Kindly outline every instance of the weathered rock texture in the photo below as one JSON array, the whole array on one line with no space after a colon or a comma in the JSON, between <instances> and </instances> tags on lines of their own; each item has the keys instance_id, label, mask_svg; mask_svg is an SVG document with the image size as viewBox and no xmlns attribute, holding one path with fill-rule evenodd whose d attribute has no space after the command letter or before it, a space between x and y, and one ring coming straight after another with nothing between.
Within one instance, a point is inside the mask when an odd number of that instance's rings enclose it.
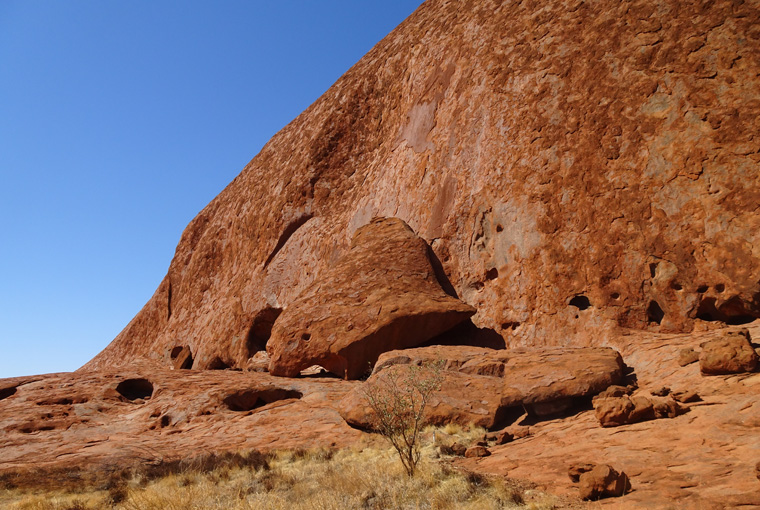
<instances>
[{"instance_id":1,"label":"weathered rock texture","mask_svg":"<svg viewBox=\"0 0 760 510\"><path fill-rule=\"evenodd\" d=\"M89 368L105 367L146 355L169 365L174 347L189 346L195 367L242 366L266 338L253 341L252 325L262 310L287 308L348 251L353 233L375 216L399 217L428 242L457 295L479 311L473 322L502 334L510 346L562 343L586 345L602 342L617 325L688 332L697 320L743 322L760 315L760 88L760 11L756 2L653 0L579 0L454 2L429 0L355 65L318 100L273 138L239 176L186 227L165 278L151 299L110 346L88 364Z\"/></svg>"},{"instance_id":2,"label":"weathered rock texture","mask_svg":"<svg viewBox=\"0 0 760 510\"><path fill-rule=\"evenodd\" d=\"M491 429L510 419L514 420L525 409L533 416L555 415L573 408L579 398L593 395L622 380L623 374L623 363L619 354L610 348L547 349L539 351L510 350L496 350L465 346L432 346L382 354L367 384L382 388L382 379L392 372L403 380L403 371L414 365L443 362L441 389L432 394L424 417L428 423L442 425L447 423L472 424ZM375 416L365 397L365 386L359 386L350 392L339 405L341 415L352 425L363 428L371 428Z\"/></svg>"},{"instance_id":3,"label":"weathered rock texture","mask_svg":"<svg viewBox=\"0 0 760 510\"><path fill-rule=\"evenodd\" d=\"M609 497L618 497L624 495L626 491L630 489L630 483L626 474L617 472L615 469L608 465L597 465L590 470L581 474L579 478L579 492L581 499L588 500L596 500Z\"/></svg>"},{"instance_id":4,"label":"weathered rock texture","mask_svg":"<svg viewBox=\"0 0 760 510\"><path fill-rule=\"evenodd\" d=\"M599 398L594 401L595 415L603 427L611 427L635 423L650 420L664 418L673 418L684 413L684 409L672 398L649 397L642 395L629 396L625 395L615 397Z\"/></svg>"},{"instance_id":5,"label":"weathered rock texture","mask_svg":"<svg viewBox=\"0 0 760 510\"><path fill-rule=\"evenodd\" d=\"M319 365L338 375L354 379L367 372L382 352L417 346L471 317L476 310L444 292L437 280L428 257L428 246L403 221L393 218L377 218L355 232L349 252L291 303L275 323L267 348L270 358L269 373L293 377L311 365Z\"/></svg>"},{"instance_id":6,"label":"weathered rock texture","mask_svg":"<svg viewBox=\"0 0 760 510\"><path fill-rule=\"evenodd\" d=\"M675 394L685 390L697 392L703 401L684 405L690 411L671 419L651 420L619 427L601 427L593 411L589 410L558 420L544 420L531 425L529 437L490 447L492 455L475 463L466 458L456 462L463 467L518 478L526 478L561 495L577 496L579 487L568 478L567 467L574 463L607 464L628 475L633 490L623 497L601 501L588 508L633 509L663 509L716 510L753 508L760 507L760 493L755 468L760 450L760 390L760 373L747 373L704 377L696 364L679 367L678 356L684 345L696 345L725 336L725 330L687 334L660 334L645 332L632 332L611 342L637 374L640 393L650 392L667 385ZM753 338L760 336L760 321L755 321L749 328Z\"/></svg>"},{"instance_id":7,"label":"weathered rock texture","mask_svg":"<svg viewBox=\"0 0 760 510\"><path fill-rule=\"evenodd\" d=\"M0 473L16 468L74 467L109 468L163 460L192 457L201 453L233 450L344 446L356 441L361 434L347 425L337 412L336 405L356 383L334 379L282 379L267 374L226 371L205 372L182 370L171 371L152 363L140 362L115 371L92 371L85 373L65 373L0 380L0 388L13 388L13 394L0 401Z\"/></svg>"},{"instance_id":8,"label":"weathered rock texture","mask_svg":"<svg viewBox=\"0 0 760 510\"><path fill-rule=\"evenodd\" d=\"M726 374L746 372L751 372L757 367L758 356L749 341L749 335L746 331L727 333L721 337L704 343L699 358L701 371L705 374Z\"/></svg>"}]
</instances>

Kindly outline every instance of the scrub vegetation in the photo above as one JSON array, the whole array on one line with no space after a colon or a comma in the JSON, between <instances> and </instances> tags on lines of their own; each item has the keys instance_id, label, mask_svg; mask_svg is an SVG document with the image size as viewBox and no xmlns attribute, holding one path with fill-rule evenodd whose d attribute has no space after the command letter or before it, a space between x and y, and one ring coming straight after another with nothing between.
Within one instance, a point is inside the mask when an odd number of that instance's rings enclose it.
<instances>
[{"instance_id":1,"label":"scrub vegetation","mask_svg":"<svg viewBox=\"0 0 760 510\"><path fill-rule=\"evenodd\" d=\"M487 477L456 469L447 458L439 456L438 445L471 439L483 434L481 429L464 429L451 427L425 430L422 435L426 441L414 476L410 477L398 458L397 452L378 439L356 448L283 451L268 453L250 452L200 456L191 460L162 462L132 470L111 473L100 479L61 473L41 473L36 487L27 477L6 477L0 481L4 487L0 494L0 507L12 510L87 510L106 509L129 510L230 510L269 509L273 510L352 509L464 509L480 510L520 508L542 510L555 508L553 497L520 486L500 477Z\"/></svg>"}]
</instances>

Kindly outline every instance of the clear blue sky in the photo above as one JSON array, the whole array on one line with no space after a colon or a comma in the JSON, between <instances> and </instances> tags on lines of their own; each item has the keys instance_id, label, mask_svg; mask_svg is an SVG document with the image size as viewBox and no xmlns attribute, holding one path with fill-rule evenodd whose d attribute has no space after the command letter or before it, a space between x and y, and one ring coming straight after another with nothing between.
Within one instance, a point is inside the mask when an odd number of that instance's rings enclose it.
<instances>
[{"instance_id":1,"label":"clear blue sky","mask_svg":"<svg viewBox=\"0 0 760 510\"><path fill-rule=\"evenodd\" d=\"M164 275L182 231L189 221L238 174L270 137L301 112L377 42L417 8L422 0L130 1L102 0L1 0L0 5L0 347L0 377L75 370L110 342L151 296Z\"/></svg>"}]
</instances>

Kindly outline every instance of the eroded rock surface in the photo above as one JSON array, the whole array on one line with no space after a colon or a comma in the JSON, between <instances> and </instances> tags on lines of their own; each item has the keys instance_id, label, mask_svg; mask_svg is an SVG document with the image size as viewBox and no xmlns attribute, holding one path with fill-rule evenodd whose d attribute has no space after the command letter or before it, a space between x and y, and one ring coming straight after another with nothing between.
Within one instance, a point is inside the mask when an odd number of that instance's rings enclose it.
<instances>
[{"instance_id":1,"label":"eroded rock surface","mask_svg":"<svg viewBox=\"0 0 760 510\"><path fill-rule=\"evenodd\" d=\"M655 0L579 2L575 0L511 3L489 0L467 3L429 0L358 62L319 99L281 131L185 229L166 276L147 305L88 367L108 367L145 355L170 366L172 350L186 344L192 354L194 368L243 367L267 338L248 342L258 314L270 308L287 309L349 251L353 233L376 216L398 217L429 244L458 297L479 311L472 321L504 337L509 346L602 345L619 327L686 332L696 325L746 322L760 316L760 102L759 11L756 2Z\"/></svg>"},{"instance_id":2,"label":"eroded rock surface","mask_svg":"<svg viewBox=\"0 0 760 510\"><path fill-rule=\"evenodd\" d=\"M700 368L703 373L709 375L751 372L756 368L758 361L758 356L749 340L749 334L745 331L727 333L720 338L708 341L702 344L702 350L699 356Z\"/></svg>"},{"instance_id":3,"label":"eroded rock surface","mask_svg":"<svg viewBox=\"0 0 760 510\"><path fill-rule=\"evenodd\" d=\"M676 393L687 390L698 393L703 401L681 404L690 411L670 419L650 420L620 427L602 428L593 410L585 411L560 419L541 421L530 426L530 436L490 447L492 455L475 463L467 459L456 461L463 467L532 481L558 494L573 498L578 496L578 487L568 478L567 465L577 460L596 465L607 464L628 475L633 489L623 497L600 500L589 507L622 510L658 509L717 510L754 508L760 506L760 496L755 470L760 443L757 432L760 420L760 373L745 373L704 377L696 363L681 367L678 363L679 351L686 345L697 345L726 335L724 330L691 334L671 335L631 332L611 342L636 373L641 394L666 386ZM752 337L760 336L760 321L749 326Z\"/></svg>"},{"instance_id":4,"label":"eroded rock surface","mask_svg":"<svg viewBox=\"0 0 760 510\"><path fill-rule=\"evenodd\" d=\"M287 307L274 324L267 349L270 356L269 373L293 377L312 365L319 365L340 376L355 379L366 373L383 352L417 346L471 317L476 312L472 307L446 294L437 280L428 256L428 246L401 220L394 218L377 218L355 232L349 252Z\"/></svg>"},{"instance_id":5,"label":"eroded rock surface","mask_svg":"<svg viewBox=\"0 0 760 510\"><path fill-rule=\"evenodd\" d=\"M626 491L630 489L630 481L625 473L619 472L607 464L595 466L588 471L582 473L579 477L579 492L581 499L588 500L596 500L611 497L619 497L624 495Z\"/></svg>"},{"instance_id":6,"label":"eroded rock surface","mask_svg":"<svg viewBox=\"0 0 760 510\"><path fill-rule=\"evenodd\" d=\"M366 384L382 386L384 378L390 375L404 379L405 371L414 366L441 363L443 380L441 389L432 395L426 414L427 422L435 424L458 423L465 425L471 423L490 429L502 424L509 416L513 419L521 414L524 406L532 415L543 416L560 414L573 407L577 399L593 395L620 381L623 376L623 363L619 353L609 348L548 349L536 351L518 350L497 350L467 346L431 346L385 353L381 356ZM366 400L365 386L355 388L341 403L340 410L345 419L354 426L369 428L373 421L373 413Z\"/></svg>"},{"instance_id":7,"label":"eroded rock surface","mask_svg":"<svg viewBox=\"0 0 760 510\"><path fill-rule=\"evenodd\" d=\"M0 387L15 386L15 393L0 402L0 473L16 468L74 467L107 468L192 456L205 452L232 450L343 446L353 443L361 433L347 426L334 407L355 383L333 379L309 379L289 380L253 372L168 370L156 364L142 362L118 370L53 374L0 381Z\"/></svg>"},{"instance_id":8,"label":"eroded rock surface","mask_svg":"<svg viewBox=\"0 0 760 510\"><path fill-rule=\"evenodd\" d=\"M624 425L661 418L673 418L686 412L674 398L661 398L654 396L635 395L633 396L623 395L618 396L595 399L594 403L595 413L598 420L603 427L611 427Z\"/></svg>"}]
</instances>

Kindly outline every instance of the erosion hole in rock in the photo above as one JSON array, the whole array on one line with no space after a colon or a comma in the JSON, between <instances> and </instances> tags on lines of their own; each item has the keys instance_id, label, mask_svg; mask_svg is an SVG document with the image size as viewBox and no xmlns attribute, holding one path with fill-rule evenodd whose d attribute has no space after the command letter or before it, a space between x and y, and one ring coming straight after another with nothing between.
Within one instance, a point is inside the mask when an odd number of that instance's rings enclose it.
<instances>
[{"instance_id":1,"label":"erosion hole in rock","mask_svg":"<svg viewBox=\"0 0 760 510\"><path fill-rule=\"evenodd\" d=\"M329 371L325 368L319 365L313 365L301 371L299 376L309 378L335 378L342 379L340 376ZM371 372L371 368L367 367L370 374Z\"/></svg>"},{"instance_id":2,"label":"erosion hole in rock","mask_svg":"<svg viewBox=\"0 0 760 510\"><path fill-rule=\"evenodd\" d=\"M724 292L725 289L725 285L723 284L719 284L715 286L715 288L716 292L720 293Z\"/></svg>"},{"instance_id":3,"label":"erosion hole in rock","mask_svg":"<svg viewBox=\"0 0 760 510\"><path fill-rule=\"evenodd\" d=\"M11 396L15 394L17 390L17 386L12 386L0 389L0 400L2 400Z\"/></svg>"},{"instance_id":4,"label":"erosion hole in rock","mask_svg":"<svg viewBox=\"0 0 760 510\"><path fill-rule=\"evenodd\" d=\"M740 325L749 323L754 321L757 317L748 313L742 301L737 297L730 299L724 303L720 310L716 306L716 298L709 297L701 299L696 314L696 318L704 321L711 322L719 321L731 325Z\"/></svg>"},{"instance_id":5,"label":"erosion hole in rock","mask_svg":"<svg viewBox=\"0 0 760 510\"><path fill-rule=\"evenodd\" d=\"M670 285L673 290L679 291L683 290L683 289L682 285L676 282L672 282L671 285Z\"/></svg>"},{"instance_id":6,"label":"erosion hole in rock","mask_svg":"<svg viewBox=\"0 0 760 510\"><path fill-rule=\"evenodd\" d=\"M314 216L310 213L306 213L298 217L294 220L287 224L279 238L273 250L268 257L264 264L264 268L266 268L276 255L281 250L292 235L309 220Z\"/></svg>"},{"instance_id":7,"label":"erosion hole in rock","mask_svg":"<svg viewBox=\"0 0 760 510\"><path fill-rule=\"evenodd\" d=\"M514 331L515 330L519 327L521 323L519 322L506 322L501 325L502 330L510 330Z\"/></svg>"},{"instance_id":8,"label":"erosion hole in rock","mask_svg":"<svg viewBox=\"0 0 760 510\"><path fill-rule=\"evenodd\" d=\"M665 314L657 301L651 300L647 308L647 322L652 323L661 324Z\"/></svg>"},{"instance_id":9,"label":"erosion hole in rock","mask_svg":"<svg viewBox=\"0 0 760 510\"><path fill-rule=\"evenodd\" d=\"M170 425L171 423L171 418L169 415L165 415L161 417L160 422L160 428L164 428Z\"/></svg>"},{"instance_id":10,"label":"erosion hole in rock","mask_svg":"<svg viewBox=\"0 0 760 510\"><path fill-rule=\"evenodd\" d=\"M697 288L697 292L701 294L707 292L709 288L709 286L705 285L701 285Z\"/></svg>"},{"instance_id":11,"label":"erosion hole in rock","mask_svg":"<svg viewBox=\"0 0 760 510\"><path fill-rule=\"evenodd\" d=\"M620 297L620 293L616 292L614 292L610 294L610 298L614 300L618 300Z\"/></svg>"},{"instance_id":12,"label":"erosion hole in rock","mask_svg":"<svg viewBox=\"0 0 760 510\"><path fill-rule=\"evenodd\" d=\"M210 370L223 370L231 368L231 365L224 361L220 357L216 357L209 363L208 368Z\"/></svg>"},{"instance_id":13,"label":"erosion hole in rock","mask_svg":"<svg viewBox=\"0 0 760 510\"><path fill-rule=\"evenodd\" d=\"M503 230L503 226L501 224L497 224L496 228L496 232L502 232Z\"/></svg>"},{"instance_id":14,"label":"erosion hole in rock","mask_svg":"<svg viewBox=\"0 0 760 510\"><path fill-rule=\"evenodd\" d=\"M172 361L172 365L174 369L192 369L194 361L190 348L186 345L180 345L174 347L170 353L170 357Z\"/></svg>"},{"instance_id":15,"label":"erosion hole in rock","mask_svg":"<svg viewBox=\"0 0 760 510\"><path fill-rule=\"evenodd\" d=\"M573 416L581 412L593 409L592 396L585 396L583 397L568 397L540 403L526 404L524 407L527 414L519 423L519 425L533 425L545 421Z\"/></svg>"},{"instance_id":16,"label":"erosion hole in rock","mask_svg":"<svg viewBox=\"0 0 760 510\"><path fill-rule=\"evenodd\" d=\"M128 400L133 401L139 399L147 399L151 397L153 393L153 385L149 380L141 378L136 378L134 379L128 379L121 382L117 385L116 390L118 393Z\"/></svg>"},{"instance_id":17,"label":"erosion hole in rock","mask_svg":"<svg viewBox=\"0 0 760 510\"><path fill-rule=\"evenodd\" d=\"M584 295L578 295L569 300L569 305L575 307L580 310L585 310L591 307L590 299Z\"/></svg>"},{"instance_id":18,"label":"erosion hole in rock","mask_svg":"<svg viewBox=\"0 0 760 510\"><path fill-rule=\"evenodd\" d=\"M268 307L257 313L252 322L246 338L246 346L248 357L252 356L257 352L265 350L267 342L271 336L272 329L275 322L282 312L282 308Z\"/></svg>"},{"instance_id":19,"label":"erosion hole in rock","mask_svg":"<svg viewBox=\"0 0 760 510\"><path fill-rule=\"evenodd\" d=\"M498 278L499 274L497 269L496 268L492 268L487 271L485 276L487 280L493 280L497 278Z\"/></svg>"},{"instance_id":20,"label":"erosion hole in rock","mask_svg":"<svg viewBox=\"0 0 760 510\"><path fill-rule=\"evenodd\" d=\"M301 334L301 340L304 341L308 341L312 338L311 337L310 333L306 332Z\"/></svg>"},{"instance_id":21,"label":"erosion hole in rock","mask_svg":"<svg viewBox=\"0 0 760 510\"><path fill-rule=\"evenodd\" d=\"M276 388L271 389L257 390L244 390L233 393L223 399L224 404L232 411L241 412L250 411L274 402L287 399L300 399L303 395L299 391Z\"/></svg>"},{"instance_id":22,"label":"erosion hole in rock","mask_svg":"<svg viewBox=\"0 0 760 510\"><path fill-rule=\"evenodd\" d=\"M462 322L449 330L442 333L419 345L421 347L436 345L467 345L479 347L485 347L493 349L506 349L506 342L504 337L495 330L490 328L479 328L470 319Z\"/></svg>"},{"instance_id":23,"label":"erosion hole in rock","mask_svg":"<svg viewBox=\"0 0 760 510\"><path fill-rule=\"evenodd\" d=\"M650 277L653 278L655 278L658 265L658 263L650 263L649 266Z\"/></svg>"},{"instance_id":24,"label":"erosion hole in rock","mask_svg":"<svg viewBox=\"0 0 760 510\"><path fill-rule=\"evenodd\" d=\"M494 424L491 428L491 430L499 430L514 424L525 415L525 409L521 406L513 406L509 407L499 407L496 412L494 418Z\"/></svg>"}]
</instances>

